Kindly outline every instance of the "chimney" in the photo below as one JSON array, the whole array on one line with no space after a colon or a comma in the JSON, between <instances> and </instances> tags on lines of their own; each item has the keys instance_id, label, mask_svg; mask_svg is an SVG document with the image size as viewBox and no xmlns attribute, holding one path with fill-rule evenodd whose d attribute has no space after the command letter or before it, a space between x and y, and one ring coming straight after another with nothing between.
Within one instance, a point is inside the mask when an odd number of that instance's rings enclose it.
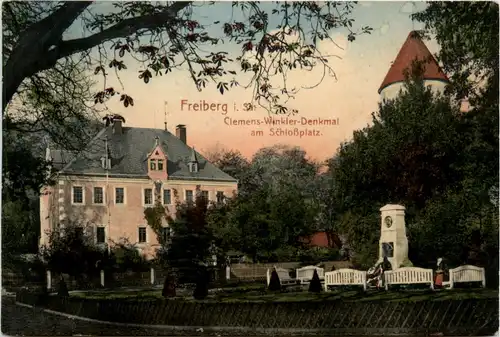
<instances>
[{"instance_id":1,"label":"chimney","mask_svg":"<svg viewBox=\"0 0 500 337\"><path fill-rule=\"evenodd\" d=\"M183 143L187 144L186 126L181 124L180 124L176 126L176 137L180 139Z\"/></svg>"},{"instance_id":2,"label":"chimney","mask_svg":"<svg viewBox=\"0 0 500 337\"><path fill-rule=\"evenodd\" d=\"M113 118L113 123L112 127L113 131L113 134L122 134L122 125L123 121L121 119L115 118L114 120Z\"/></svg>"}]
</instances>

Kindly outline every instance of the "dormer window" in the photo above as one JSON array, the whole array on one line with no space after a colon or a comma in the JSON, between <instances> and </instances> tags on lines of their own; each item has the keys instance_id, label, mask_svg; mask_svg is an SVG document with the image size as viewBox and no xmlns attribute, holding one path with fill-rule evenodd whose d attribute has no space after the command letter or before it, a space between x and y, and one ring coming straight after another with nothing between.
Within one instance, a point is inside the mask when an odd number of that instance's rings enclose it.
<instances>
[{"instance_id":1,"label":"dormer window","mask_svg":"<svg viewBox=\"0 0 500 337\"><path fill-rule=\"evenodd\" d=\"M188 164L189 170L191 173L195 173L198 172L198 163L196 162L189 162Z\"/></svg>"},{"instance_id":2,"label":"dormer window","mask_svg":"<svg viewBox=\"0 0 500 337\"><path fill-rule=\"evenodd\" d=\"M163 165L163 161L162 159L158 159L157 164L157 168L159 171L163 171L164 167Z\"/></svg>"},{"instance_id":3,"label":"dormer window","mask_svg":"<svg viewBox=\"0 0 500 337\"><path fill-rule=\"evenodd\" d=\"M157 164L157 160L153 159L151 159L150 162L150 170L154 171L155 169L156 171Z\"/></svg>"},{"instance_id":4,"label":"dormer window","mask_svg":"<svg viewBox=\"0 0 500 337\"><path fill-rule=\"evenodd\" d=\"M106 159L105 157L101 157L101 167L106 170L109 169L111 169L111 159Z\"/></svg>"}]
</instances>

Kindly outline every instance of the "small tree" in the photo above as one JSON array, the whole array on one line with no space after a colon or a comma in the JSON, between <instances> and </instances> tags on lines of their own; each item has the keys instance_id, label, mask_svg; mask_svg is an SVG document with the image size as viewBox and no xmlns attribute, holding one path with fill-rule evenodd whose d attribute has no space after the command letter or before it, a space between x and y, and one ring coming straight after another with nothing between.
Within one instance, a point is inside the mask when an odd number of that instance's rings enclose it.
<instances>
[{"instance_id":1,"label":"small tree","mask_svg":"<svg viewBox=\"0 0 500 337\"><path fill-rule=\"evenodd\" d=\"M130 270L137 272L147 270L150 266L149 262L146 259L137 249L136 245L131 243L128 239L124 238L113 244L111 251L110 261L113 265L113 269L119 272L124 272Z\"/></svg>"},{"instance_id":2,"label":"small tree","mask_svg":"<svg viewBox=\"0 0 500 337\"><path fill-rule=\"evenodd\" d=\"M310 282L308 291L311 292L315 293L319 293L322 291L322 287L320 279L316 269L315 268L313 275L313 276Z\"/></svg>"},{"instance_id":3,"label":"small tree","mask_svg":"<svg viewBox=\"0 0 500 337\"><path fill-rule=\"evenodd\" d=\"M162 292L162 296L166 298L173 297L177 296L176 295L176 290L175 279L171 273L169 272L168 271L164 281L164 284Z\"/></svg>"},{"instance_id":4,"label":"small tree","mask_svg":"<svg viewBox=\"0 0 500 337\"><path fill-rule=\"evenodd\" d=\"M198 275L196 282L196 286L193 293L193 297L197 300L201 300L206 298L208 296L209 276L208 270L205 268L203 268L199 270Z\"/></svg>"},{"instance_id":5,"label":"small tree","mask_svg":"<svg viewBox=\"0 0 500 337\"><path fill-rule=\"evenodd\" d=\"M69 294L67 286L65 281L62 275L59 282L58 291L58 296L63 297L69 297Z\"/></svg>"},{"instance_id":6,"label":"small tree","mask_svg":"<svg viewBox=\"0 0 500 337\"><path fill-rule=\"evenodd\" d=\"M268 290L271 291L280 291L281 289L281 284L277 271L274 269L271 274L270 281L268 286Z\"/></svg>"},{"instance_id":7,"label":"small tree","mask_svg":"<svg viewBox=\"0 0 500 337\"><path fill-rule=\"evenodd\" d=\"M97 276L102 266L107 265L109 261L109 257L106 250L103 250L93 244L93 240L90 236L85 234L85 229L74 224L68 224L63 227L49 233L49 242L41 250L42 259L47 262L47 266L52 272L63 274L68 274L75 277L80 277L84 275L91 276Z\"/></svg>"}]
</instances>

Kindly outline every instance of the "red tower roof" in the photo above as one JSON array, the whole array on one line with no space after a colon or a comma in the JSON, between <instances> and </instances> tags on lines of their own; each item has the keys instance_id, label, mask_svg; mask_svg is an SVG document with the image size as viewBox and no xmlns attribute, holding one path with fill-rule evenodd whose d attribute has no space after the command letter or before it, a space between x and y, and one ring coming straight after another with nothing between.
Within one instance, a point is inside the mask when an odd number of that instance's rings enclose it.
<instances>
[{"instance_id":1,"label":"red tower roof","mask_svg":"<svg viewBox=\"0 0 500 337\"><path fill-rule=\"evenodd\" d=\"M427 62L425 65L424 79L433 80L449 81L447 77L442 70L435 59L421 39L417 32L411 31L400 50L396 58L384 79L378 91L379 94L386 87L391 84L404 81L404 70L411 68L413 60L425 61Z\"/></svg>"}]
</instances>

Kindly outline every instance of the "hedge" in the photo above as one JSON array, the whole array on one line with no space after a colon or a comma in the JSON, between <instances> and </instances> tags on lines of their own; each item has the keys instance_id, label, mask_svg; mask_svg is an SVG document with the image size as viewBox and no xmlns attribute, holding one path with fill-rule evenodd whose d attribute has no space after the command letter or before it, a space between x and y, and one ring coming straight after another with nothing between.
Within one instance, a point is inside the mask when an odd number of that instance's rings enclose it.
<instances>
[{"instance_id":1,"label":"hedge","mask_svg":"<svg viewBox=\"0 0 500 337\"><path fill-rule=\"evenodd\" d=\"M105 299L99 300L75 298L60 298L56 296L42 296L32 293L22 292L17 294L18 302L44 307L52 310L104 321L154 325L224 327L243 327L251 329L262 329L287 330L304 329L339 334L367 335L374 334L421 334L442 333L446 335L493 335L499 328L498 299L477 299L409 302L391 302L387 301L357 302L332 301L328 302L220 303L190 302L179 300L153 300Z\"/></svg>"}]
</instances>

